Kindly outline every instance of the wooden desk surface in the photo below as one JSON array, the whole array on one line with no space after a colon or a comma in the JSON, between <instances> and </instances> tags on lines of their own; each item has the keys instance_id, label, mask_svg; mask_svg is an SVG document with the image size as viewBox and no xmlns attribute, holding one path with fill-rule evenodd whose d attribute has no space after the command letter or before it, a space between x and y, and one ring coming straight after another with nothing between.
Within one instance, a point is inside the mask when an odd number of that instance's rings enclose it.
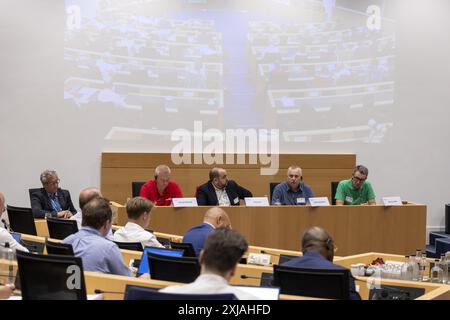
<instances>
[{"instance_id":1,"label":"wooden desk surface","mask_svg":"<svg viewBox=\"0 0 450 320\"><path fill-rule=\"evenodd\" d=\"M338 248L337 255L344 256L368 252L386 252L396 254L409 254L417 248L425 249L426 238L426 205L407 205L395 207L387 207L380 205L375 206L337 206L321 207L297 206L245 207L241 206L224 208L230 217L233 228L241 232L252 245L296 251L300 249L300 238L304 231L311 226L322 226L332 235ZM152 211L150 229L165 233L182 235L191 227L202 223L204 214L209 207L176 208L170 207L157 207ZM126 222L126 214L124 206L119 206L118 211L118 224L123 226Z\"/></svg>"}]
</instances>

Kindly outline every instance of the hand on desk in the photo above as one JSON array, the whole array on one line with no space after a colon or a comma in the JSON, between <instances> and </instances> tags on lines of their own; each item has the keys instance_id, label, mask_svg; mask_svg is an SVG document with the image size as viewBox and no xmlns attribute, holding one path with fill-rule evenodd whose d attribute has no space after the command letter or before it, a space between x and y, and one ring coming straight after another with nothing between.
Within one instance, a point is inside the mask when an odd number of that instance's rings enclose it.
<instances>
[{"instance_id":1,"label":"hand on desk","mask_svg":"<svg viewBox=\"0 0 450 320\"><path fill-rule=\"evenodd\" d=\"M59 218L68 219L71 217L72 217L72 213L70 211L66 210L65 211L61 211L57 213L57 217Z\"/></svg>"}]
</instances>

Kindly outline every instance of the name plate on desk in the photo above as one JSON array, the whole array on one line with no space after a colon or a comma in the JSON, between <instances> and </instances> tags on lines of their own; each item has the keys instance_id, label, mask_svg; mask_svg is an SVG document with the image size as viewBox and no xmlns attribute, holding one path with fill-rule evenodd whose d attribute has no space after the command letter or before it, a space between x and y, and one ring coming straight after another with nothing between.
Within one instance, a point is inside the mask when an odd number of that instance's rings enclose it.
<instances>
[{"instance_id":1,"label":"name plate on desk","mask_svg":"<svg viewBox=\"0 0 450 320\"><path fill-rule=\"evenodd\" d=\"M172 203L173 207L196 207L198 206L196 198L172 198Z\"/></svg>"},{"instance_id":2,"label":"name plate on desk","mask_svg":"<svg viewBox=\"0 0 450 320\"><path fill-rule=\"evenodd\" d=\"M246 206L253 207L262 207L269 206L269 202L267 197L247 197L243 199L245 199L245 202Z\"/></svg>"},{"instance_id":3,"label":"name plate on desk","mask_svg":"<svg viewBox=\"0 0 450 320\"><path fill-rule=\"evenodd\" d=\"M329 202L328 197L312 197L314 198L309 198L309 202L312 207L324 206L328 206L330 205Z\"/></svg>"},{"instance_id":4,"label":"name plate on desk","mask_svg":"<svg viewBox=\"0 0 450 320\"><path fill-rule=\"evenodd\" d=\"M400 206L402 205L402 201L400 197L396 196L392 197L383 197L382 200L384 205L387 206Z\"/></svg>"}]
</instances>

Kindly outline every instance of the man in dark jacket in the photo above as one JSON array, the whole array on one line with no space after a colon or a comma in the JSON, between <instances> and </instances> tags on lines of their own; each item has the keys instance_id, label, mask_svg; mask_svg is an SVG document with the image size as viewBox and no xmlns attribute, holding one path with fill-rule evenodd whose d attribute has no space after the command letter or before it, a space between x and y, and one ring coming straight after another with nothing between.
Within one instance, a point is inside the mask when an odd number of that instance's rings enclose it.
<instances>
[{"instance_id":1,"label":"man in dark jacket","mask_svg":"<svg viewBox=\"0 0 450 320\"><path fill-rule=\"evenodd\" d=\"M214 168L210 170L209 175L210 180L198 188L196 195L198 205L203 206L214 206L218 205L221 206L240 205L240 199L244 199L246 197L252 197L252 193L248 190L240 186L234 180L228 180L226 170L222 168Z\"/></svg>"},{"instance_id":2,"label":"man in dark jacket","mask_svg":"<svg viewBox=\"0 0 450 320\"><path fill-rule=\"evenodd\" d=\"M46 170L40 174L40 180L43 186L44 187L31 193L31 205L33 214L35 218L55 217L68 219L77 212L73 205L69 191L59 188L59 183L60 181L55 170Z\"/></svg>"}]
</instances>

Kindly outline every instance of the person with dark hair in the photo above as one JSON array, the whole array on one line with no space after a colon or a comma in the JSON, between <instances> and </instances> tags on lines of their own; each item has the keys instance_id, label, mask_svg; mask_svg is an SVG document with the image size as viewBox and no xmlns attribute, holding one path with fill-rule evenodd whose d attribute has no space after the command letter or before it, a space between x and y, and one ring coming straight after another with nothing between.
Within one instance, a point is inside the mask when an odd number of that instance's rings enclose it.
<instances>
[{"instance_id":1,"label":"person with dark hair","mask_svg":"<svg viewBox=\"0 0 450 320\"><path fill-rule=\"evenodd\" d=\"M143 248L147 246L156 247L165 247L160 243L159 243L154 234L146 230L150 222L150 215L153 208L154 204L148 200L142 197L136 197L129 200L126 205L126 209L128 217L128 221L125 226L117 230L114 234L113 240L119 242L141 242Z\"/></svg>"},{"instance_id":2,"label":"person with dark hair","mask_svg":"<svg viewBox=\"0 0 450 320\"><path fill-rule=\"evenodd\" d=\"M205 294L224 294L229 293L234 294L239 300L254 300L258 298L246 293L234 287L229 285L230 279L234 276L237 265L241 258L248 248L248 243L241 234L234 230L226 228L218 228L211 232L207 237L204 248L201 252L199 257L199 261L201 265L201 274L194 282L186 285L179 285L167 287L159 291L168 293Z\"/></svg>"},{"instance_id":3,"label":"person with dark hair","mask_svg":"<svg viewBox=\"0 0 450 320\"><path fill-rule=\"evenodd\" d=\"M119 248L114 242L110 241L105 238L111 228L112 222L112 212L108 200L100 197L96 197L84 205L82 211L82 228L76 233L69 236L61 242L72 245L75 255L82 258L84 271L92 271L104 273L121 275L132 276L130 271L123 261Z\"/></svg>"},{"instance_id":4,"label":"person with dark hair","mask_svg":"<svg viewBox=\"0 0 450 320\"><path fill-rule=\"evenodd\" d=\"M231 228L231 224L230 219L226 212L222 209L218 207L214 207L207 210L204 216L203 223L197 226L193 227L186 232L183 238L183 243L191 243L194 249L197 256L199 255L204 246L205 241L210 232L217 228L223 227L227 228Z\"/></svg>"},{"instance_id":5,"label":"person with dark hair","mask_svg":"<svg viewBox=\"0 0 450 320\"><path fill-rule=\"evenodd\" d=\"M35 218L55 217L67 219L77 212L73 205L69 191L60 188L59 185L60 180L55 170L46 170L41 173L40 178L43 187L31 194L31 205L33 214Z\"/></svg>"},{"instance_id":6,"label":"person with dark hair","mask_svg":"<svg viewBox=\"0 0 450 320\"><path fill-rule=\"evenodd\" d=\"M214 206L218 205L221 206L240 205L240 199L244 199L246 197L253 197L252 193L248 190L240 186L234 180L228 180L226 170L222 168L212 168L209 173L209 181L203 185L199 186L196 195L198 205L203 206Z\"/></svg>"},{"instance_id":7,"label":"person with dark hair","mask_svg":"<svg viewBox=\"0 0 450 320\"><path fill-rule=\"evenodd\" d=\"M360 204L376 205L375 196L372 186L367 179L369 171L366 167L362 165L357 165L354 169L351 179L345 180L340 181L337 188L335 197L336 201L336 205L362 205Z\"/></svg>"},{"instance_id":8,"label":"person with dark hair","mask_svg":"<svg viewBox=\"0 0 450 320\"><path fill-rule=\"evenodd\" d=\"M179 186L175 181L170 180L171 169L166 165L160 165L155 168L154 176L154 180L150 180L142 186L140 192L140 196L149 200L157 206L170 206L173 198L183 198L182 192Z\"/></svg>"},{"instance_id":9,"label":"person with dark hair","mask_svg":"<svg viewBox=\"0 0 450 320\"><path fill-rule=\"evenodd\" d=\"M334 255L336 248L333 240L325 229L315 226L305 231L305 232L302 238L302 248L303 256L291 259L287 262L282 264L282 266L316 269L326 269L335 270L346 269L343 267L333 263ZM350 297L351 300L360 300L361 298L356 289L354 279L351 274L349 279Z\"/></svg>"}]
</instances>

